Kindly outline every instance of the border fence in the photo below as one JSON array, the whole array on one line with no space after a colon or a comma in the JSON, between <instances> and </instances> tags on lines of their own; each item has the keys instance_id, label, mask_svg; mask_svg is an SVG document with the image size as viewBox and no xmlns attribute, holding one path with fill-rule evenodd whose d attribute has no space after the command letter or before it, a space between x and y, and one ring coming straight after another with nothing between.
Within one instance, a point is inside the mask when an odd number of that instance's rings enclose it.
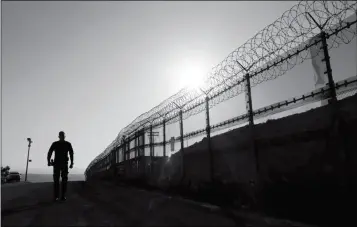
<instances>
[{"instance_id":1,"label":"border fence","mask_svg":"<svg viewBox=\"0 0 357 227\"><path fill-rule=\"evenodd\" d=\"M356 28L357 22L356 16L357 6L356 1L301 1L272 23L260 31L252 38L231 53L206 76L204 84L198 88L184 88L155 107L138 117L126 127L121 130L115 140L100 154L90 163L85 172L87 178L93 174L108 169L113 165L144 156L150 158L150 162L156 158L170 156L169 148L171 148L178 142L181 160L181 170L184 175L184 163L185 141L205 135L211 163L210 175L212 179L214 175L212 150L210 143L212 135L217 132L247 123L252 130L256 120L319 101L327 100L331 103L335 103L347 96L355 94L357 89L357 75L353 75L349 78L335 83L330 60L330 50L352 42L357 34ZM254 109L253 102L252 88L262 83L282 76L304 61L317 59L321 56L319 66L326 69L321 73L327 77L327 84L308 93L263 107ZM210 110L217 105L241 94L245 93L246 112L240 115L218 123L210 124ZM184 134L185 120L200 113L204 113L205 127ZM179 135L168 138L167 133L167 127L179 123ZM158 141L159 134L162 134L161 141ZM254 151L254 141L251 149ZM318 51L311 51L314 47ZM160 148L160 152L155 152Z\"/></svg>"}]
</instances>

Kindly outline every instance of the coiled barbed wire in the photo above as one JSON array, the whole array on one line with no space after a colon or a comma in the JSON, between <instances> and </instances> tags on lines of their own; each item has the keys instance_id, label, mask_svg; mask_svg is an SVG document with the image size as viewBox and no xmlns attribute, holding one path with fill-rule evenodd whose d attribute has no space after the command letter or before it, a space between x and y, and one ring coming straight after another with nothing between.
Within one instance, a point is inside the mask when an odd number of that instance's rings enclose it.
<instances>
[{"instance_id":1,"label":"coiled barbed wire","mask_svg":"<svg viewBox=\"0 0 357 227\"><path fill-rule=\"evenodd\" d=\"M183 120L205 110L204 104L206 95L210 98L209 103L209 108L240 94L245 91L244 76L249 73L252 87L265 81L272 80L283 75L297 65L313 57L309 51L310 47L321 42L319 38L320 30L313 20L307 15L310 14L319 25L323 25L328 38L328 49L336 48L341 44L350 43L357 34L350 26L356 23L356 19L349 21L349 16L356 14L357 6L356 1L300 1L275 21L260 31L254 36L230 54L207 75L204 85L199 89L184 88L152 109L138 117L126 127L121 130L114 141L99 155L90 163L87 169L114 149L118 147L125 137L140 129L144 129L149 125L156 127L160 126L164 120L169 124L179 121L179 111L183 110Z\"/></svg>"}]
</instances>

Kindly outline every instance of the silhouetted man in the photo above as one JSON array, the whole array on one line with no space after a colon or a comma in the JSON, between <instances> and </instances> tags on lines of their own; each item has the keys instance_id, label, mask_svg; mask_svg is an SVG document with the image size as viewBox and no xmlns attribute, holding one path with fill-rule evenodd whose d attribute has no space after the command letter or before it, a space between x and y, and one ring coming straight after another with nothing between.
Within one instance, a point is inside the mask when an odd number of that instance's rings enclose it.
<instances>
[{"instance_id":1,"label":"silhouetted man","mask_svg":"<svg viewBox=\"0 0 357 227\"><path fill-rule=\"evenodd\" d=\"M58 201L59 197L59 180L61 174L62 182L62 187L61 200L66 200L66 195L68 176L68 152L69 152L71 163L69 167L69 168L73 168L73 149L71 143L67 141L65 141L65 134L62 130L60 133L59 131L59 141L52 143L47 156L48 166L51 166L52 164L50 161L53 151L55 151L55 156L53 164L53 168L54 190L54 195L55 201Z\"/></svg>"}]
</instances>

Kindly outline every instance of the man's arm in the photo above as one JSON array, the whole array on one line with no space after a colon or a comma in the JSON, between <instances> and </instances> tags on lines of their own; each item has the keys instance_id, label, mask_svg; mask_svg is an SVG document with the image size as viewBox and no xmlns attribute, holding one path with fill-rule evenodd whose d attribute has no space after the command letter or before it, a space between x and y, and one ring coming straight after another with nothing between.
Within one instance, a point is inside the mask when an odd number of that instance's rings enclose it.
<instances>
[{"instance_id":1,"label":"man's arm","mask_svg":"<svg viewBox=\"0 0 357 227\"><path fill-rule=\"evenodd\" d=\"M47 159L48 165L50 164L50 160L53 152L54 150L54 148L55 146L53 142L49 150L47 155Z\"/></svg>"},{"instance_id":2,"label":"man's arm","mask_svg":"<svg viewBox=\"0 0 357 227\"><path fill-rule=\"evenodd\" d=\"M71 165L73 165L73 152L74 154L73 149L71 143L69 143L69 153L70 157Z\"/></svg>"}]
</instances>

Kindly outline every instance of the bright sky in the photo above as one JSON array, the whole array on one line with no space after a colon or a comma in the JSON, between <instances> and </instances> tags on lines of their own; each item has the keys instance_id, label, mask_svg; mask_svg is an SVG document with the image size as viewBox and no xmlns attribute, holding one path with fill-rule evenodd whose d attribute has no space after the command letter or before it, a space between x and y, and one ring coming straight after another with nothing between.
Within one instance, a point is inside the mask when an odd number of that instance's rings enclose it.
<instances>
[{"instance_id":1,"label":"bright sky","mask_svg":"<svg viewBox=\"0 0 357 227\"><path fill-rule=\"evenodd\" d=\"M51 143L58 140L58 132L64 130L75 151L74 162L78 169L84 170L93 158L105 149L113 140L121 129L142 113L147 111L182 88L191 79L186 76L194 72L206 72L219 63L230 53L296 3L291 1L261 2L256 1L248 2L239 1L221 2L217 1L207 2L163 2L112 2L86 2L82 1L74 2L2 2L2 165L9 165L14 169L21 171L25 168L27 151L27 137L32 137L30 172L52 172L47 166L46 155Z\"/></svg>"}]
</instances>

